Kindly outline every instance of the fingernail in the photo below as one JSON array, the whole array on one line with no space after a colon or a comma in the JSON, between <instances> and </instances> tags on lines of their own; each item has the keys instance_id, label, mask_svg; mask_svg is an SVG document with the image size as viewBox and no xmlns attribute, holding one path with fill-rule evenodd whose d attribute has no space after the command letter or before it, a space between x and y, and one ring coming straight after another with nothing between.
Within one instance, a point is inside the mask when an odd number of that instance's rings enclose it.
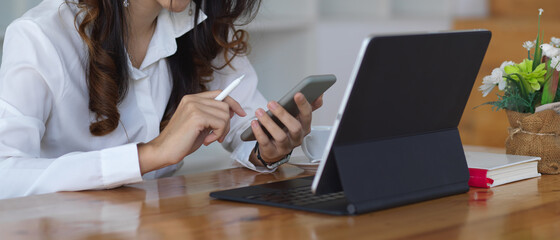
<instances>
[{"instance_id":1,"label":"fingernail","mask_svg":"<svg viewBox=\"0 0 560 240\"><path fill-rule=\"evenodd\" d=\"M274 110L275 109L279 106L277 102L273 101L271 101L270 103L269 101L269 105L268 103L270 109Z\"/></svg>"},{"instance_id":2,"label":"fingernail","mask_svg":"<svg viewBox=\"0 0 560 240\"><path fill-rule=\"evenodd\" d=\"M258 126L258 122L254 120L252 122L251 120L251 125L253 128L257 128Z\"/></svg>"},{"instance_id":3,"label":"fingernail","mask_svg":"<svg viewBox=\"0 0 560 240\"><path fill-rule=\"evenodd\" d=\"M258 117L262 117L264 114L264 110L263 110L259 108L258 110L257 108L256 115Z\"/></svg>"}]
</instances>

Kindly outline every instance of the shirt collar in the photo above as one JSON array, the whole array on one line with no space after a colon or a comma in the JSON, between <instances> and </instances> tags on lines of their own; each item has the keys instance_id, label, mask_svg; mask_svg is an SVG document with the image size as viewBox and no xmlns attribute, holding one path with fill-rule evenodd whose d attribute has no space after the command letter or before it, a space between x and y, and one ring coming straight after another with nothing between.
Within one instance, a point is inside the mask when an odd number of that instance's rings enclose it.
<instances>
[{"instance_id":1,"label":"shirt collar","mask_svg":"<svg viewBox=\"0 0 560 240\"><path fill-rule=\"evenodd\" d=\"M149 44L147 52L143 62L139 69L142 70L160 60L160 59L168 57L174 54L177 50L176 38L180 37L194 28L194 14L188 14L190 6L181 12L171 12L163 8L158 17L155 31ZM205 20L207 17L201 10L196 24L198 24ZM195 4L192 0L190 4Z\"/></svg>"}]
</instances>

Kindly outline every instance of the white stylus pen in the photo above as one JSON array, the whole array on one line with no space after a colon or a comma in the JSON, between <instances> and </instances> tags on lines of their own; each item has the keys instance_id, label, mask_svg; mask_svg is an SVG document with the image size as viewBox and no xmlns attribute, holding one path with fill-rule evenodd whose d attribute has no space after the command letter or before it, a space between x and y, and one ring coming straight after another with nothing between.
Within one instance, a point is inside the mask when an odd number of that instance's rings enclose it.
<instances>
[{"instance_id":1,"label":"white stylus pen","mask_svg":"<svg viewBox=\"0 0 560 240\"><path fill-rule=\"evenodd\" d=\"M245 76L246 75L243 75L236 79L227 86L214 100L221 101L227 97L240 83L241 81Z\"/></svg>"}]
</instances>

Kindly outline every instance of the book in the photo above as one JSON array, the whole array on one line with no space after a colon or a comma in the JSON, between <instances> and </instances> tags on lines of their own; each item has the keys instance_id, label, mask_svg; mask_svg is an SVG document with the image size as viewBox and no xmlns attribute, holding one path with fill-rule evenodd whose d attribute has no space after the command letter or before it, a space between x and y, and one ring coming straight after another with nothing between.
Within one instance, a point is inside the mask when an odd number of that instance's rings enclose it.
<instances>
[{"instance_id":1,"label":"book","mask_svg":"<svg viewBox=\"0 0 560 240\"><path fill-rule=\"evenodd\" d=\"M538 161L542 158L538 157L503 154L480 152L472 152L466 151L465 154L470 176L468 184L472 187L490 188L512 182L540 176L537 169Z\"/></svg>"}]
</instances>

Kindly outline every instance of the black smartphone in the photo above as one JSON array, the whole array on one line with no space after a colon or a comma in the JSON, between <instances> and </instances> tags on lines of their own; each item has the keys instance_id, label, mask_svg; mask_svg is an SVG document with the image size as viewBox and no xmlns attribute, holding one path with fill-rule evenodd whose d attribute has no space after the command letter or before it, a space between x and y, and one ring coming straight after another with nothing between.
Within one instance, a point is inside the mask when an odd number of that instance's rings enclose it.
<instances>
[{"instance_id":1,"label":"black smartphone","mask_svg":"<svg viewBox=\"0 0 560 240\"><path fill-rule=\"evenodd\" d=\"M299 112L297 105L294 100L294 96L297 92L301 92L305 97L309 103L312 103L336 82L336 75L328 74L326 75L312 75L307 77L300 82L292 89L281 98L278 102L281 106L285 109L293 116L297 116ZM251 141L256 140L251 127L249 126L241 135L241 139L244 141ZM277 123L279 127L283 128L285 127L280 120L275 117L270 111L267 111L267 114ZM263 126L263 129L270 138L270 134Z\"/></svg>"}]
</instances>

